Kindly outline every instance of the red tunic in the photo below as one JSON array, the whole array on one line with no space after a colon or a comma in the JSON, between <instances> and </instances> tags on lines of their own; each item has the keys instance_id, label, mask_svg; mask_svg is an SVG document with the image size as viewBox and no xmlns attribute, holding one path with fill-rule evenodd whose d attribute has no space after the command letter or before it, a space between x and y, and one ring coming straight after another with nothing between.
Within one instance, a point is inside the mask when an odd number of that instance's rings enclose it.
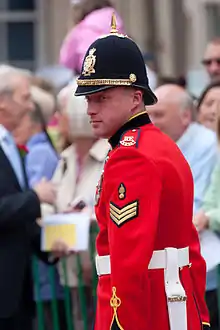
<instances>
[{"instance_id":1,"label":"red tunic","mask_svg":"<svg viewBox=\"0 0 220 330\"><path fill-rule=\"evenodd\" d=\"M105 165L103 178L97 192L96 214L100 229L97 239L97 252L99 256L110 255L111 267L111 274L100 276L97 291L98 297L95 330L123 329L128 330L170 330L169 323L166 298L164 286L164 269L149 270L148 266L154 250L162 250L168 247L181 248L189 246L191 264L180 269L180 278L187 296L188 329L198 330L209 328L209 318L207 308L204 300L205 292L206 266L201 254L197 233L192 223L193 197L193 180L189 166L176 144L172 141L151 123L147 114L143 114L134 118L123 126L110 140L112 147ZM117 298L118 307L114 310L111 298Z\"/></svg>"}]
</instances>

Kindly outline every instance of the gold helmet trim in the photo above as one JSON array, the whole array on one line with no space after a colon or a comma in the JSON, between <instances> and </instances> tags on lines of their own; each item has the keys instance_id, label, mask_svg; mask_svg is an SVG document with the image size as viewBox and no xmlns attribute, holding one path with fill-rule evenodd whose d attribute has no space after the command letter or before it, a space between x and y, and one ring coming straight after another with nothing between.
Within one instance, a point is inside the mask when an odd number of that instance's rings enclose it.
<instances>
[{"instance_id":1,"label":"gold helmet trim","mask_svg":"<svg viewBox=\"0 0 220 330\"><path fill-rule=\"evenodd\" d=\"M129 86L136 82L137 78L135 74L131 73L129 77L129 79L77 79L77 82L78 86L102 86L106 85L125 86Z\"/></svg>"}]
</instances>

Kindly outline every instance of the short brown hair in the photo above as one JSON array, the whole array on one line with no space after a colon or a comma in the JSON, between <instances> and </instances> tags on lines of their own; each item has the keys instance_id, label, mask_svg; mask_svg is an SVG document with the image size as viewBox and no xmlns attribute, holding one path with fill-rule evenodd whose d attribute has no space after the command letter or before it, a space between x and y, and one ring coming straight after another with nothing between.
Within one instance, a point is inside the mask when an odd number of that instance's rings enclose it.
<instances>
[{"instance_id":1,"label":"short brown hair","mask_svg":"<svg viewBox=\"0 0 220 330\"><path fill-rule=\"evenodd\" d=\"M197 110L199 113L200 109L200 108L204 100L206 95L211 89L216 87L220 87L220 81L219 79L212 82L204 89L199 98L197 104ZM216 132L218 139L220 145L220 105L218 110L217 117ZM219 40L220 42L220 39Z\"/></svg>"},{"instance_id":2,"label":"short brown hair","mask_svg":"<svg viewBox=\"0 0 220 330\"><path fill-rule=\"evenodd\" d=\"M206 95L211 89L216 87L220 87L220 80L219 79L215 80L214 82L212 82L206 86L206 87L202 92L199 98L198 97L197 108L199 112L200 108L200 107L204 100Z\"/></svg>"}]
</instances>

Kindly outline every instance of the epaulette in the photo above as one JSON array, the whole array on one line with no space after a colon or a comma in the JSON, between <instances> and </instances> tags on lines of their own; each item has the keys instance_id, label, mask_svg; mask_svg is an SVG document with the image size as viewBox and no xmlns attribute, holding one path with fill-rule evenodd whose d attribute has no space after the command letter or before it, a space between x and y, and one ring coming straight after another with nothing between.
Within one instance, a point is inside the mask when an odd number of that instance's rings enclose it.
<instances>
[{"instance_id":1,"label":"epaulette","mask_svg":"<svg viewBox=\"0 0 220 330\"><path fill-rule=\"evenodd\" d=\"M123 133L120 139L119 144L120 146L129 147L133 146L134 147L138 148L138 144L140 136L141 130L140 128L134 128L136 129L129 130Z\"/></svg>"}]
</instances>

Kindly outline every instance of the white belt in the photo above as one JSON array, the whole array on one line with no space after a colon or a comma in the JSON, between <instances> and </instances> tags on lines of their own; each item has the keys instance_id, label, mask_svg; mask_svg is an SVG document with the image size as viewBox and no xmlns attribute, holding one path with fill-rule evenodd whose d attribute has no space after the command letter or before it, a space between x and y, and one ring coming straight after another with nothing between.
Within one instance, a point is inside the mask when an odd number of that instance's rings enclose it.
<instances>
[{"instance_id":1,"label":"white belt","mask_svg":"<svg viewBox=\"0 0 220 330\"><path fill-rule=\"evenodd\" d=\"M158 251L154 251L150 262L147 269L164 269L164 276L165 290L167 298L168 311L169 317L170 326L170 330L187 330L186 296L185 291L180 281L179 274L179 268L189 265L189 247L180 249L172 248L167 248L163 250ZM104 275L111 274L111 269L110 258L109 254L104 256L96 256L96 268L98 276Z\"/></svg>"},{"instance_id":2,"label":"white belt","mask_svg":"<svg viewBox=\"0 0 220 330\"><path fill-rule=\"evenodd\" d=\"M148 266L148 269L164 269L166 268L167 260L166 250L169 250L167 249L164 250L154 251L150 262ZM110 258L109 254L104 256L96 256L96 265L97 275L101 276L102 275L112 274L111 273ZM178 254L178 267L180 268L189 265L189 256L188 247L180 249L176 249Z\"/></svg>"}]
</instances>

